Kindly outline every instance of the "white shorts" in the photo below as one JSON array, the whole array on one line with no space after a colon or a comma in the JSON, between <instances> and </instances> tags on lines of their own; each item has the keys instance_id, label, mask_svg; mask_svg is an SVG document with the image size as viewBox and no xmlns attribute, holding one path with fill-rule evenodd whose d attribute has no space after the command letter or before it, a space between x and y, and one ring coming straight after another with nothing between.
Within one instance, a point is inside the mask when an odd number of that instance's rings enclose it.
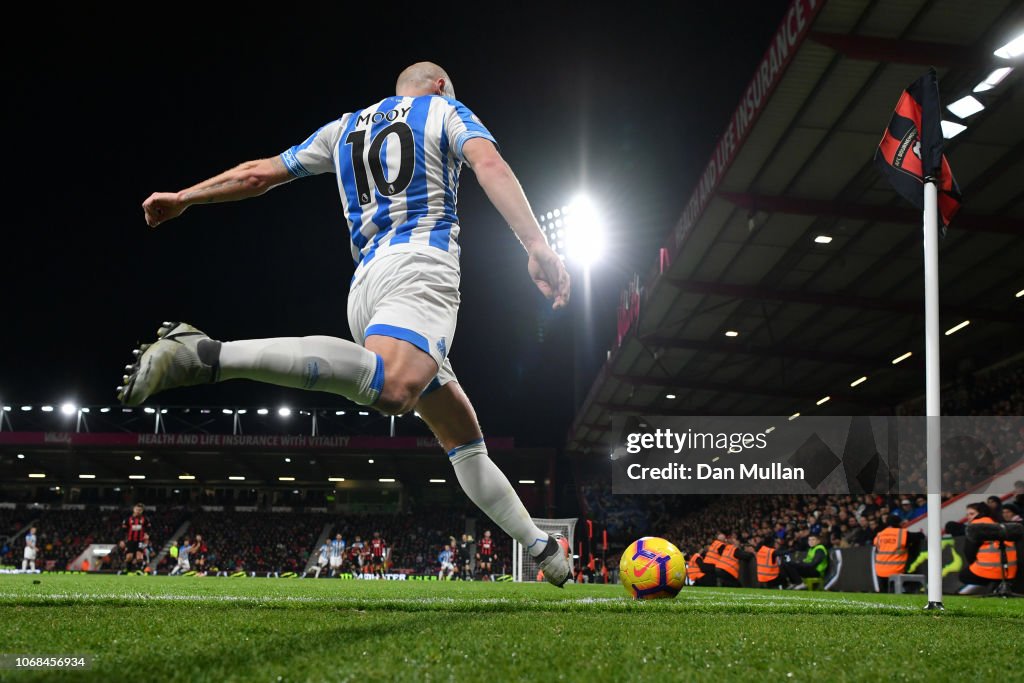
<instances>
[{"instance_id":1,"label":"white shorts","mask_svg":"<svg viewBox=\"0 0 1024 683\"><path fill-rule=\"evenodd\" d=\"M190 569L190 561L186 560L179 559L178 563L178 567L183 570L188 572Z\"/></svg>"},{"instance_id":2,"label":"white shorts","mask_svg":"<svg viewBox=\"0 0 1024 683\"><path fill-rule=\"evenodd\" d=\"M446 563L441 563L441 569L442 571L453 570L455 569L454 564L453 564L449 562L444 562Z\"/></svg>"},{"instance_id":3,"label":"white shorts","mask_svg":"<svg viewBox=\"0 0 1024 683\"><path fill-rule=\"evenodd\" d=\"M324 557L320 557L319 559L318 557L318 565L322 567L327 565L328 563L328 559Z\"/></svg>"},{"instance_id":4,"label":"white shorts","mask_svg":"<svg viewBox=\"0 0 1024 683\"><path fill-rule=\"evenodd\" d=\"M24 550L24 559L29 560L35 560L36 558L37 551L33 548L26 547Z\"/></svg>"},{"instance_id":5,"label":"white shorts","mask_svg":"<svg viewBox=\"0 0 1024 683\"><path fill-rule=\"evenodd\" d=\"M426 251L405 251L381 254L364 268L360 268L351 286L348 301L348 319L351 332L356 343L363 345L367 336L382 335L407 341L432 356L439 368L435 383L431 382L431 388L436 388L456 379L448 357L455 331L460 298L460 271L452 255L438 250L436 255Z\"/></svg>"},{"instance_id":6,"label":"white shorts","mask_svg":"<svg viewBox=\"0 0 1024 683\"><path fill-rule=\"evenodd\" d=\"M331 557L330 560L330 566L333 568L337 568L341 566L342 562L342 557Z\"/></svg>"}]
</instances>

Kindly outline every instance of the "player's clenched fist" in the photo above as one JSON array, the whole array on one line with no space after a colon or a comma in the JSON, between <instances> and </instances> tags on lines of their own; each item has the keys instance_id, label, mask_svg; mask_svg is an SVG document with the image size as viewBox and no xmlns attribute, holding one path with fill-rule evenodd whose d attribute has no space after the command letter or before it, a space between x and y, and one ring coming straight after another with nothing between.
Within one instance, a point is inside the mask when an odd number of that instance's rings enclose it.
<instances>
[{"instance_id":1,"label":"player's clenched fist","mask_svg":"<svg viewBox=\"0 0 1024 683\"><path fill-rule=\"evenodd\" d=\"M177 217L186 209L187 205L180 198L180 193L170 193L158 192L152 194L143 202L143 206L146 223L151 227L155 227L162 223Z\"/></svg>"}]
</instances>

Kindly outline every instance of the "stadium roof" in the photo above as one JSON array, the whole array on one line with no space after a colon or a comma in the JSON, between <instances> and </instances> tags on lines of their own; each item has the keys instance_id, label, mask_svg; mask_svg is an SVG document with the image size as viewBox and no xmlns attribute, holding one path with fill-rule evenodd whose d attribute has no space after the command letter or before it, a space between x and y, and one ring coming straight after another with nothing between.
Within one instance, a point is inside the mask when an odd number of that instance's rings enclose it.
<instances>
[{"instance_id":1,"label":"stadium roof","mask_svg":"<svg viewBox=\"0 0 1024 683\"><path fill-rule=\"evenodd\" d=\"M933 65L937 71L944 106L972 94L985 108L961 119L944 107L943 119L967 127L946 142L946 153L965 198L940 247L941 323L945 331L969 319L970 324L941 339L945 381L964 358L985 362L1001 359L1020 349L1024 279L1024 88L1024 59L999 57L993 53L1024 32L1024 10L1019 3L997 0L966 3L920 1L794 0L731 120L726 125L701 180L647 278L637 278L632 305L620 309L619 340L574 419L568 451L604 453L613 414L706 415L881 414L924 392L924 299L920 213L896 195L872 166L872 157L901 92ZM972 93L994 70L1014 67L994 89ZM909 352L914 354L896 365L893 360Z\"/></svg>"}]
</instances>

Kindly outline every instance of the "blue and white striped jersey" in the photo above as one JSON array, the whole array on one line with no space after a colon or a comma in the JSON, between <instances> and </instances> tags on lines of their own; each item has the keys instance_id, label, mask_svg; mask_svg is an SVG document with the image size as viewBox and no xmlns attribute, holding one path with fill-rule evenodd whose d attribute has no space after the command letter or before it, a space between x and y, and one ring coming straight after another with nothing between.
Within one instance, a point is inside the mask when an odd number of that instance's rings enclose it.
<instances>
[{"instance_id":1,"label":"blue and white striped jersey","mask_svg":"<svg viewBox=\"0 0 1024 683\"><path fill-rule=\"evenodd\" d=\"M27 548L35 549L36 547L37 538L35 534L28 532L25 536L25 544Z\"/></svg>"},{"instance_id":2,"label":"blue and white striped jersey","mask_svg":"<svg viewBox=\"0 0 1024 683\"><path fill-rule=\"evenodd\" d=\"M330 541L330 557L341 557L345 549L345 544L344 540L339 540L335 539Z\"/></svg>"},{"instance_id":3,"label":"blue and white striped jersey","mask_svg":"<svg viewBox=\"0 0 1024 683\"><path fill-rule=\"evenodd\" d=\"M361 268L383 253L437 249L458 257L459 222L456 213L457 191L465 141L478 136L494 142L493 136L467 107L453 99L436 96L405 97L393 96L323 126L303 142L285 151L280 157L292 175L298 177L335 172L348 225L354 262Z\"/></svg>"}]
</instances>

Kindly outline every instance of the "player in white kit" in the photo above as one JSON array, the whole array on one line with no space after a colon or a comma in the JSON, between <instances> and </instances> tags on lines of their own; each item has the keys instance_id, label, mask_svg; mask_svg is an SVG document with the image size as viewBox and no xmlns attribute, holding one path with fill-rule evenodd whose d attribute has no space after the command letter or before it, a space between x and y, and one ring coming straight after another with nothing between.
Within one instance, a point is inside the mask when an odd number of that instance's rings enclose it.
<instances>
[{"instance_id":1,"label":"player in white kit","mask_svg":"<svg viewBox=\"0 0 1024 683\"><path fill-rule=\"evenodd\" d=\"M36 571L37 543L36 528L32 526L26 534L24 539L25 545L23 554L22 571Z\"/></svg>"},{"instance_id":2,"label":"player in white kit","mask_svg":"<svg viewBox=\"0 0 1024 683\"><path fill-rule=\"evenodd\" d=\"M417 410L447 452L461 486L475 503L534 556L550 582L561 587L572 575L566 539L547 534L535 526L504 474L491 462L472 406L456 379L448 356L455 332L460 278L456 197L462 164L469 164L487 195L527 250L529 275L557 310L568 303L570 286L567 272L544 238L517 179L500 154L492 135L468 108L456 99L448 74L436 64L421 61L400 73L394 95L326 124L301 143L277 156L245 163L180 192L152 194L142 205L151 228L177 217L191 205L248 199L297 178L324 173L335 173L356 264L348 301L348 322L355 342L321 336L219 342L186 323L164 323L154 343L138 349L117 391L121 402L138 406L153 394L171 388L238 378L339 394L391 416Z\"/></svg>"}]
</instances>

